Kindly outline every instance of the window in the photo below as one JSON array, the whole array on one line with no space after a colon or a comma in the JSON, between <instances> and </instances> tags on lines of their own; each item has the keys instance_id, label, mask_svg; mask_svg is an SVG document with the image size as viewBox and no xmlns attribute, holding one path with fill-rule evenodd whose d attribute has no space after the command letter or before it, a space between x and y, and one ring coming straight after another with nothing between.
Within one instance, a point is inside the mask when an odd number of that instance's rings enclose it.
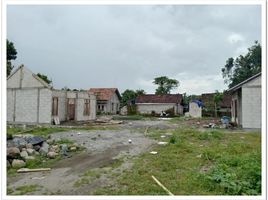
<instances>
[{"instance_id":1,"label":"window","mask_svg":"<svg viewBox=\"0 0 268 200\"><path fill-rule=\"evenodd\" d=\"M104 105L102 105L101 110L104 111Z\"/></svg>"},{"instance_id":2,"label":"window","mask_svg":"<svg viewBox=\"0 0 268 200\"><path fill-rule=\"evenodd\" d=\"M58 97L53 97L52 100L52 116L58 116Z\"/></svg>"},{"instance_id":3,"label":"window","mask_svg":"<svg viewBox=\"0 0 268 200\"><path fill-rule=\"evenodd\" d=\"M85 99L84 102L84 115L89 116L90 114L90 100L89 99Z\"/></svg>"}]
</instances>

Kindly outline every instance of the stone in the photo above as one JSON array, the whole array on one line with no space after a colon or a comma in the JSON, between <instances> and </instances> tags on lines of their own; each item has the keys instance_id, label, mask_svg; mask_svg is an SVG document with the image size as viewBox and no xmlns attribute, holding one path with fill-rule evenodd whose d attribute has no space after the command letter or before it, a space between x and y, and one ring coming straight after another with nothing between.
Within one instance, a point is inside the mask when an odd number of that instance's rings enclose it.
<instances>
[{"instance_id":1,"label":"stone","mask_svg":"<svg viewBox=\"0 0 268 200\"><path fill-rule=\"evenodd\" d=\"M24 159L29 160L34 160L36 158L33 156L28 156Z\"/></svg>"},{"instance_id":2,"label":"stone","mask_svg":"<svg viewBox=\"0 0 268 200\"><path fill-rule=\"evenodd\" d=\"M59 154L55 152L50 151L52 152L48 152L47 157L51 159L57 158L55 157Z\"/></svg>"},{"instance_id":3,"label":"stone","mask_svg":"<svg viewBox=\"0 0 268 200\"><path fill-rule=\"evenodd\" d=\"M76 151L77 149L77 147L73 146L70 148L70 151Z\"/></svg>"},{"instance_id":4,"label":"stone","mask_svg":"<svg viewBox=\"0 0 268 200\"><path fill-rule=\"evenodd\" d=\"M13 141L16 148L17 147L21 149L21 148L25 148L27 143L25 139L21 137L15 137L14 139L13 137Z\"/></svg>"},{"instance_id":5,"label":"stone","mask_svg":"<svg viewBox=\"0 0 268 200\"><path fill-rule=\"evenodd\" d=\"M33 149L33 145L31 143L27 143L29 144L26 144L26 148L29 149Z\"/></svg>"},{"instance_id":6,"label":"stone","mask_svg":"<svg viewBox=\"0 0 268 200\"><path fill-rule=\"evenodd\" d=\"M34 155L39 156L41 154L37 151L34 151Z\"/></svg>"},{"instance_id":7,"label":"stone","mask_svg":"<svg viewBox=\"0 0 268 200\"><path fill-rule=\"evenodd\" d=\"M32 137L27 138L27 142L32 144L33 145L38 145L36 144L40 145L45 141L42 137L36 136Z\"/></svg>"},{"instance_id":8,"label":"stone","mask_svg":"<svg viewBox=\"0 0 268 200\"><path fill-rule=\"evenodd\" d=\"M22 160L14 159L12 162L12 167L15 168L21 168L26 166L26 163Z\"/></svg>"},{"instance_id":9,"label":"stone","mask_svg":"<svg viewBox=\"0 0 268 200\"><path fill-rule=\"evenodd\" d=\"M21 157L24 158L28 157L28 155L27 151L22 151L20 154Z\"/></svg>"},{"instance_id":10,"label":"stone","mask_svg":"<svg viewBox=\"0 0 268 200\"><path fill-rule=\"evenodd\" d=\"M41 147L40 145L34 145L33 148L35 151L39 151Z\"/></svg>"},{"instance_id":11,"label":"stone","mask_svg":"<svg viewBox=\"0 0 268 200\"><path fill-rule=\"evenodd\" d=\"M20 156L20 152L19 148L15 147L10 147L8 148L7 149L7 157L10 158L18 158Z\"/></svg>"},{"instance_id":12,"label":"stone","mask_svg":"<svg viewBox=\"0 0 268 200\"><path fill-rule=\"evenodd\" d=\"M66 155L68 155L67 150L68 152L68 146L66 144L62 144L61 147L61 154Z\"/></svg>"},{"instance_id":13,"label":"stone","mask_svg":"<svg viewBox=\"0 0 268 200\"><path fill-rule=\"evenodd\" d=\"M46 142L49 144L53 144L54 142L54 140L52 139L48 139Z\"/></svg>"},{"instance_id":14,"label":"stone","mask_svg":"<svg viewBox=\"0 0 268 200\"><path fill-rule=\"evenodd\" d=\"M30 155L34 155L35 154L35 150L30 148L26 149L26 150L29 156Z\"/></svg>"},{"instance_id":15,"label":"stone","mask_svg":"<svg viewBox=\"0 0 268 200\"><path fill-rule=\"evenodd\" d=\"M59 153L60 150L58 145L53 145L49 148L51 149L49 150L54 152Z\"/></svg>"},{"instance_id":16,"label":"stone","mask_svg":"<svg viewBox=\"0 0 268 200\"><path fill-rule=\"evenodd\" d=\"M7 168L11 168L11 165L9 161L7 160L6 164L7 162Z\"/></svg>"},{"instance_id":17,"label":"stone","mask_svg":"<svg viewBox=\"0 0 268 200\"><path fill-rule=\"evenodd\" d=\"M21 151L26 151L26 148L22 148Z\"/></svg>"},{"instance_id":18,"label":"stone","mask_svg":"<svg viewBox=\"0 0 268 200\"><path fill-rule=\"evenodd\" d=\"M15 147L15 145L13 141L14 140L7 140L7 147Z\"/></svg>"},{"instance_id":19,"label":"stone","mask_svg":"<svg viewBox=\"0 0 268 200\"><path fill-rule=\"evenodd\" d=\"M49 146L45 141L44 143L43 141L42 146L39 151L40 154L44 156L45 154L46 156L49 150Z\"/></svg>"}]
</instances>

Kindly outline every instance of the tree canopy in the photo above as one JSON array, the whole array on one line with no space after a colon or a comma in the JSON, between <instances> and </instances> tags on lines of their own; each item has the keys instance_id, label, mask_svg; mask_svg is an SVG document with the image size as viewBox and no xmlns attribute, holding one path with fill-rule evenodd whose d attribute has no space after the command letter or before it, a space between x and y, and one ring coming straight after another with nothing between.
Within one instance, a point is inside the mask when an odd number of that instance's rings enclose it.
<instances>
[{"instance_id":1,"label":"tree canopy","mask_svg":"<svg viewBox=\"0 0 268 200\"><path fill-rule=\"evenodd\" d=\"M162 77L158 77L154 79L153 83L157 85L158 85L158 87L155 92L155 94L170 94L171 90L177 88L179 84L179 83L180 82L175 79L171 79L166 76L160 76Z\"/></svg>"},{"instance_id":2,"label":"tree canopy","mask_svg":"<svg viewBox=\"0 0 268 200\"><path fill-rule=\"evenodd\" d=\"M7 76L9 76L11 72L14 67L15 66L12 66L11 60L15 60L17 57L17 52L13 43L8 40L6 40L6 44L7 52L6 58L7 72Z\"/></svg>"},{"instance_id":3,"label":"tree canopy","mask_svg":"<svg viewBox=\"0 0 268 200\"><path fill-rule=\"evenodd\" d=\"M254 75L260 72L261 72L261 47L260 43L257 42L259 41L255 41L255 43L252 47L248 48L248 51L246 55L241 55L235 59L231 57L232 58L228 58L225 65L222 69L222 75L224 79L225 84L228 84L229 89L230 88L249 78Z\"/></svg>"},{"instance_id":4,"label":"tree canopy","mask_svg":"<svg viewBox=\"0 0 268 200\"><path fill-rule=\"evenodd\" d=\"M49 80L47 76L43 74L37 73L37 76L46 82L46 83L51 84L52 82L52 80Z\"/></svg>"},{"instance_id":5,"label":"tree canopy","mask_svg":"<svg viewBox=\"0 0 268 200\"><path fill-rule=\"evenodd\" d=\"M135 99L137 96L144 95L145 93L145 91L141 89L135 91L133 90L127 89L120 95L122 96L121 101L121 105L123 106L127 105L128 101Z\"/></svg>"}]
</instances>

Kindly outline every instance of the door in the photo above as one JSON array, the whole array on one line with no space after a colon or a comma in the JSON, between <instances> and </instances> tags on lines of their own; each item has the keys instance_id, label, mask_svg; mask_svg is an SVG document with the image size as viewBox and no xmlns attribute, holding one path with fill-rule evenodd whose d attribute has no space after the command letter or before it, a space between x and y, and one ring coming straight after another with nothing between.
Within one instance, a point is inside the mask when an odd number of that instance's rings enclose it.
<instances>
[{"instance_id":1,"label":"door","mask_svg":"<svg viewBox=\"0 0 268 200\"><path fill-rule=\"evenodd\" d=\"M68 99L68 119L70 120L74 120L75 118L75 99Z\"/></svg>"}]
</instances>

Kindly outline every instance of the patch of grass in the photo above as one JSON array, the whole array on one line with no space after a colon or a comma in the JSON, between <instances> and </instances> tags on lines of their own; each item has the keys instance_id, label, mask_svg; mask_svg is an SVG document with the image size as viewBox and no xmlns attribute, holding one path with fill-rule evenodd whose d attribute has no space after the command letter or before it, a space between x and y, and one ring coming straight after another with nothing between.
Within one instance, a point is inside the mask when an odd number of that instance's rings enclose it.
<instances>
[{"instance_id":1,"label":"patch of grass","mask_svg":"<svg viewBox=\"0 0 268 200\"><path fill-rule=\"evenodd\" d=\"M153 175L173 193L176 195L257 195L261 194L261 147L260 134L224 132L219 130L215 130L202 132L195 129L179 129L172 131L173 135L169 140L170 144L165 146L156 146L152 149L158 152L157 156L146 153L135 159L133 168L126 171L115 177L117 183L112 187L107 187L96 190L94 194L111 195L167 195L165 191L154 182L151 176ZM154 131L149 133L149 137L158 135L158 140L160 140L159 136L163 131Z\"/></svg>"},{"instance_id":2,"label":"patch of grass","mask_svg":"<svg viewBox=\"0 0 268 200\"><path fill-rule=\"evenodd\" d=\"M58 141L55 142L55 143L60 145L61 144L72 144L75 142L73 141L65 138L63 139L62 139Z\"/></svg>"},{"instance_id":3,"label":"patch of grass","mask_svg":"<svg viewBox=\"0 0 268 200\"><path fill-rule=\"evenodd\" d=\"M15 191L11 188L7 188L7 195L9 195L13 193Z\"/></svg>"},{"instance_id":4,"label":"patch of grass","mask_svg":"<svg viewBox=\"0 0 268 200\"><path fill-rule=\"evenodd\" d=\"M144 116L138 115L129 115L127 116L113 116L113 118L111 119L116 120L140 120L144 119Z\"/></svg>"},{"instance_id":5,"label":"patch of grass","mask_svg":"<svg viewBox=\"0 0 268 200\"><path fill-rule=\"evenodd\" d=\"M16 190L12 193L10 194L15 195L23 195L31 193L39 190L40 186L36 185L24 185L26 186L21 186L14 189Z\"/></svg>"}]
</instances>

